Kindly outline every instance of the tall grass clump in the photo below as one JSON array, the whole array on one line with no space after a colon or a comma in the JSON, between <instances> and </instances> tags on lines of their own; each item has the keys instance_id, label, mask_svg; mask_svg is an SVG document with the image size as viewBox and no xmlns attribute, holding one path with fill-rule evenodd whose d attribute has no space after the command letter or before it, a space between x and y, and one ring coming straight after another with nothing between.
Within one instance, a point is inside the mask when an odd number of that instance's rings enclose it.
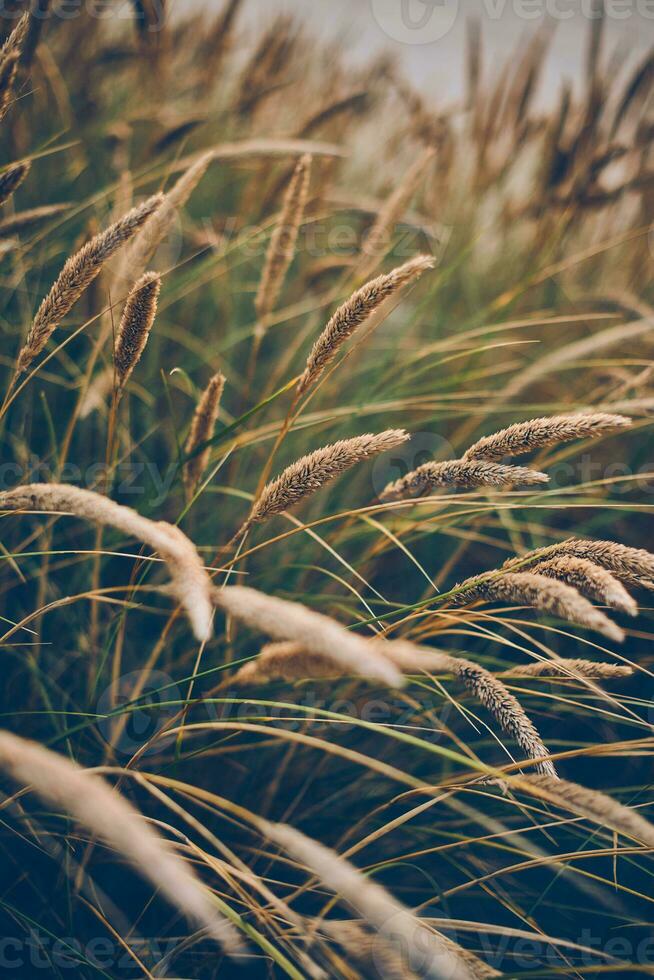
<instances>
[{"instance_id":1,"label":"tall grass clump","mask_svg":"<svg viewBox=\"0 0 654 980\"><path fill-rule=\"evenodd\" d=\"M652 590L652 224L653 56L616 49L603 3L592 3L581 79L553 87L549 25L525 32L516 50L490 57L483 15L468 24L456 98L409 81L404 66L384 51L369 60L321 37L274 2L259 21L252 0L229 0L185 10L144 0L100 18L85 4L67 18L61 4L10 0L0 25L0 385L0 633L3 661L0 745L0 972L3 976L154 977L343 980L651 976L652 812Z\"/></svg>"}]
</instances>

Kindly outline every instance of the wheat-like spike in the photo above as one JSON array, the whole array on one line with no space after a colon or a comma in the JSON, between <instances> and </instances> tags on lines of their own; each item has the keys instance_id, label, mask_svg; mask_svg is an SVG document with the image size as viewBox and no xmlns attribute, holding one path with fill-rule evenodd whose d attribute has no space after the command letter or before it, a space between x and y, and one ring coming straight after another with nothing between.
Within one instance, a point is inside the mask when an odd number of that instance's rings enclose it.
<instances>
[{"instance_id":1,"label":"wheat-like spike","mask_svg":"<svg viewBox=\"0 0 654 980\"><path fill-rule=\"evenodd\" d=\"M413 163L396 189L389 197L379 212L362 245L363 260L357 272L361 279L366 279L377 266L389 249L389 237L398 221L403 215L435 157L435 151L430 146Z\"/></svg>"},{"instance_id":2,"label":"wheat-like spike","mask_svg":"<svg viewBox=\"0 0 654 980\"><path fill-rule=\"evenodd\" d=\"M138 277L146 270L156 250L170 230L180 209L185 205L207 170L214 157L212 150L204 153L181 175L173 186L162 198L161 207L154 212L124 253L116 276L118 280Z\"/></svg>"},{"instance_id":3,"label":"wheat-like spike","mask_svg":"<svg viewBox=\"0 0 654 980\"><path fill-rule=\"evenodd\" d=\"M609 829L645 844L649 849L654 849L654 826L634 810L619 803L604 793L596 791L567 780L553 780L547 776L526 774L515 777L515 785L541 800L587 818L601 827Z\"/></svg>"},{"instance_id":4,"label":"wheat-like spike","mask_svg":"<svg viewBox=\"0 0 654 980\"><path fill-rule=\"evenodd\" d=\"M510 572L500 575L492 574L480 579L469 579L470 586L465 582L457 588L462 589L454 597L454 601L458 604L480 599L521 604L533 607L574 623L597 631L616 642L624 641L624 632L598 609L597 609L574 588L566 583L530 572Z\"/></svg>"},{"instance_id":5,"label":"wheat-like spike","mask_svg":"<svg viewBox=\"0 0 654 980\"><path fill-rule=\"evenodd\" d=\"M422 496L437 488L453 488L472 489L485 487L505 489L517 486L542 486L550 480L547 474L524 467L503 465L491 462L461 459L441 462L428 462L396 481L389 483L379 495L379 499L385 502Z\"/></svg>"},{"instance_id":6,"label":"wheat-like spike","mask_svg":"<svg viewBox=\"0 0 654 980\"><path fill-rule=\"evenodd\" d=\"M9 167L0 174L0 205L4 204L26 178L31 168L31 164L28 160Z\"/></svg>"},{"instance_id":7,"label":"wheat-like spike","mask_svg":"<svg viewBox=\"0 0 654 980\"><path fill-rule=\"evenodd\" d=\"M391 661L394 665L405 673L419 671L452 673L472 691L505 732L511 735L530 760L538 759L536 770L557 778L556 770L549 757L549 752L535 727L517 699L497 677L478 664L402 640L384 643L374 643Z\"/></svg>"},{"instance_id":8,"label":"wheat-like spike","mask_svg":"<svg viewBox=\"0 0 654 980\"><path fill-rule=\"evenodd\" d=\"M366 434L336 442L302 457L283 471L279 476L264 487L248 518L237 535L242 536L253 524L260 523L296 504L342 474L350 467L375 455L386 451L407 441L410 437L405 431L401 430L386 430L377 434Z\"/></svg>"},{"instance_id":9,"label":"wheat-like spike","mask_svg":"<svg viewBox=\"0 0 654 980\"><path fill-rule=\"evenodd\" d=\"M628 665L592 661L571 658L567 659L538 661L524 665L515 666L501 673L502 678L541 677L573 680L577 677L593 679L609 679L629 676L633 675L633 668Z\"/></svg>"},{"instance_id":10,"label":"wheat-like spike","mask_svg":"<svg viewBox=\"0 0 654 980\"><path fill-rule=\"evenodd\" d=\"M587 559L609 571L618 578L629 583L654 587L654 554L643 549L634 548L611 541L574 538L507 560L502 567L508 569L518 565L522 566L564 555Z\"/></svg>"},{"instance_id":11,"label":"wheat-like spike","mask_svg":"<svg viewBox=\"0 0 654 980\"><path fill-rule=\"evenodd\" d=\"M5 731L0 731L0 768L21 786L30 787L48 805L61 810L87 829L91 835L102 840L124 858L193 923L206 929L230 955L243 954L244 947L239 934L229 921L222 917L213 902L210 893L193 871L192 866L177 855L168 842L156 833L138 810L98 775L84 770L79 765L39 744Z\"/></svg>"},{"instance_id":12,"label":"wheat-like spike","mask_svg":"<svg viewBox=\"0 0 654 980\"><path fill-rule=\"evenodd\" d=\"M390 942L402 952L409 969L417 970L419 975L437 980L475 980L475 975L458 946L450 941L446 942L439 933L429 928L413 913L393 897L386 889L363 874L348 861L334 851L285 824L273 824L261 820L261 831L288 854L311 870L322 882L354 909L380 934L383 940Z\"/></svg>"},{"instance_id":13,"label":"wheat-like spike","mask_svg":"<svg viewBox=\"0 0 654 980\"><path fill-rule=\"evenodd\" d=\"M71 485L42 483L25 485L0 494L0 511L36 511L69 513L100 525L111 526L130 536L137 538L159 553L166 563L172 582L172 591L187 613L197 639L204 642L210 638L212 630L212 618L211 581L193 544L179 528L168 523L149 520L130 508L116 503L103 495Z\"/></svg>"},{"instance_id":14,"label":"wheat-like spike","mask_svg":"<svg viewBox=\"0 0 654 980\"><path fill-rule=\"evenodd\" d=\"M4 43L0 51L0 121L4 117L11 101L19 61L23 45L27 35L30 18L29 14L25 13L21 17L16 26Z\"/></svg>"},{"instance_id":15,"label":"wheat-like spike","mask_svg":"<svg viewBox=\"0 0 654 980\"><path fill-rule=\"evenodd\" d=\"M147 272L139 279L131 290L126 302L117 334L114 356L114 362L120 392L124 388L131 374L141 357L146 345L156 314L158 298L161 287L161 276L153 272Z\"/></svg>"},{"instance_id":16,"label":"wheat-like spike","mask_svg":"<svg viewBox=\"0 0 654 980\"><path fill-rule=\"evenodd\" d=\"M452 674L460 680L475 694L504 730L514 738L528 759L539 760L536 765L537 770L556 777L556 771L549 758L549 753L538 732L517 699L498 678L479 665L435 650L399 640L391 642L369 641L366 647L386 659L403 674L416 673L439 673ZM311 678L342 676L352 672L352 665L336 662L334 658L309 648L297 641L272 643L263 647L258 657L241 667L233 677L234 683L245 686L264 684L272 680L283 680L289 682Z\"/></svg>"},{"instance_id":17,"label":"wheat-like spike","mask_svg":"<svg viewBox=\"0 0 654 980\"><path fill-rule=\"evenodd\" d=\"M632 616L638 615L638 607L635 601L620 582L607 570L585 558L581 558L570 555L561 555L534 565L532 570L537 574L557 579L574 587L583 595Z\"/></svg>"},{"instance_id":18,"label":"wheat-like spike","mask_svg":"<svg viewBox=\"0 0 654 980\"><path fill-rule=\"evenodd\" d=\"M300 397L320 376L326 367L333 361L341 347L352 335L380 306L387 299L435 265L433 258L425 255L420 255L385 275L381 275L367 283L355 292L344 304L337 309L316 341L310 353L303 373L296 388L296 396Z\"/></svg>"},{"instance_id":19,"label":"wheat-like spike","mask_svg":"<svg viewBox=\"0 0 654 980\"><path fill-rule=\"evenodd\" d=\"M378 977L382 980L418 980L418 975L408 968L406 951L399 949L381 935L373 933L357 920L338 920L321 920L317 924L320 931L339 943L347 953L365 969L365 976ZM451 944L453 953L465 961L473 977L481 980L502 976L499 972L484 962L475 954L456 943L444 934L439 934L441 940L446 946Z\"/></svg>"},{"instance_id":20,"label":"wheat-like spike","mask_svg":"<svg viewBox=\"0 0 654 980\"><path fill-rule=\"evenodd\" d=\"M256 330L257 336L262 337L267 327L267 318L275 306L285 278L294 257L299 231L307 200L311 168L311 157L307 154L300 158L293 174L285 195L279 222L273 232L266 255L264 267L255 302L258 319Z\"/></svg>"},{"instance_id":21,"label":"wheat-like spike","mask_svg":"<svg viewBox=\"0 0 654 980\"><path fill-rule=\"evenodd\" d=\"M221 399L226 379L222 373L218 372L211 378L196 407L184 449L188 457L200 446L212 437L219 411ZM203 473L206 469L211 451L210 445L189 458L184 466L183 474L187 497L191 499Z\"/></svg>"},{"instance_id":22,"label":"wheat-like spike","mask_svg":"<svg viewBox=\"0 0 654 980\"><path fill-rule=\"evenodd\" d=\"M463 458L492 461L498 461L507 456L516 456L538 449L578 439L599 437L609 432L629 427L633 421L624 416L598 412L542 417L515 424L494 434L482 438L465 452Z\"/></svg>"},{"instance_id":23,"label":"wheat-like spike","mask_svg":"<svg viewBox=\"0 0 654 980\"><path fill-rule=\"evenodd\" d=\"M66 261L65 265L38 310L18 359L18 370L25 371L37 355L42 351L53 332L82 294L99 273L104 263L142 227L149 217L155 213L163 199L158 193L129 212L103 232L97 235Z\"/></svg>"},{"instance_id":24,"label":"wheat-like spike","mask_svg":"<svg viewBox=\"0 0 654 980\"><path fill-rule=\"evenodd\" d=\"M213 598L216 605L229 615L274 639L296 642L311 655L318 655L329 659L336 667L392 687L399 687L404 684L401 672L360 637L344 628L331 618L315 612L300 604L269 596L245 586L230 586L213 590Z\"/></svg>"}]
</instances>

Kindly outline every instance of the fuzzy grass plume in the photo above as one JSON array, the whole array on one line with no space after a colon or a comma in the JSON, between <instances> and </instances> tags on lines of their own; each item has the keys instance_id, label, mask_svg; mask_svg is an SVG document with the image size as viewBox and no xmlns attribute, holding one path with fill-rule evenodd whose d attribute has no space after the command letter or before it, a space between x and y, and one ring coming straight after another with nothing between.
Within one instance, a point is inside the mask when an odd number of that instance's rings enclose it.
<instances>
[{"instance_id":1,"label":"fuzzy grass plume","mask_svg":"<svg viewBox=\"0 0 654 980\"><path fill-rule=\"evenodd\" d=\"M586 559L609 571L617 578L625 582L654 589L654 554L644 549L629 547L614 541L586 539L572 537L562 542L507 560L502 568L510 569L564 556Z\"/></svg>"},{"instance_id":2,"label":"fuzzy grass plume","mask_svg":"<svg viewBox=\"0 0 654 980\"><path fill-rule=\"evenodd\" d=\"M547 474L524 467L503 465L482 461L462 459L442 462L430 462L422 465L396 481L389 483L379 495L381 501L386 502L426 495L434 489L449 488L474 489L483 488L508 489L521 486L542 486L550 480Z\"/></svg>"},{"instance_id":3,"label":"fuzzy grass plume","mask_svg":"<svg viewBox=\"0 0 654 980\"><path fill-rule=\"evenodd\" d=\"M609 571L587 559L564 554L535 564L532 569L535 574L556 579L574 587L583 595L623 613L633 616L637 615L638 609L636 602L617 579Z\"/></svg>"},{"instance_id":4,"label":"fuzzy grass plume","mask_svg":"<svg viewBox=\"0 0 654 980\"><path fill-rule=\"evenodd\" d=\"M122 796L97 775L87 772L70 760L34 742L0 730L0 769L22 786L31 788L47 805L61 810L83 826L92 836L101 839L121 857L125 859L195 925L203 928L233 956L245 951L237 930L219 914L209 892L194 873L190 864L177 856L169 844L155 833L137 810Z\"/></svg>"},{"instance_id":5,"label":"fuzzy grass plume","mask_svg":"<svg viewBox=\"0 0 654 980\"><path fill-rule=\"evenodd\" d=\"M585 438L597 438L606 434L626 428L632 424L632 420L623 416L600 412L536 418L528 421L514 424L503 430L482 438L466 451L463 458L469 460L499 461L505 457L519 455L550 446Z\"/></svg>"},{"instance_id":6,"label":"fuzzy grass plume","mask_svg":"<svg viewBox=\"0 0 654 980\"><path fill-rule=\"evenodd\" d=\"M489 601L500 601L530 606L574 623L597 631L616 642L623 642L624 632L596 608L574 588L561 581L531 572L508 572L504 574L493 574L480 580L471 579L469 587L466 582L457 587L456 602L460 604L482 599Z\"/></svg>"},{"instance_id":7,"label":"fuzzy grass plume","mask_svg":"<svg viewBox=\"0 0 654 980\"><path fill-rule=\"evenodd\" d=\"M630 665L591 661L579 658L560 658L562 659L538 661L524 665L514 666L500 675L505 678L539 677L572 680L577 678L598 679L611 679L628 677L633 675L634 671Z\"/></svg>"},{"instance_id":8,"label":"fuzzy grass plume","mask_svg":"<svg viewBox=\"0 0 654 980\"><path fill-rule=\"evenodd\" d=\"M258 318L256 334L260 339L265 332L267 318L274 309L289 268L294 257L298 235L304 212L308 193L311 169L311 157L306 153L300 159L293 174L285 195L279 220L271 237L259 286L255 300L255 306Z\"/></svg>"},{"instance_id":9,"label":"fuzzy grass plume","mask_svg":"<svg viewBox=\"0 0 654 980\"><path fill-rule=\"evenodd\" d=\"M319 490L327 483L335 479L352 466L406 442L410 437L404 430L396 429L374 434L366 434L337 442L314 451L289 466L274 480L265 486L255 503L248 518L237 535L242 536L252 525L260 523L298 503Z\"/></svg>"},{"instance_id":10,"label":"fuzzy grass plume","mask_svg":"<svg viewBox=\"0 0 654 980\"><path fill-rule=\"evenodd\" d=\"M270 596L244 586L229 586L213 591L213 599L217 607L234 618L275 639L296 643L310 655L317 655L327 659L340 668L392 687L399 687L403 685L402 673L366 641L346 630L331 618L315 612L300 604Z\"/></svg>"},{"instance_id":11,"label":"fuzzy grass plume","mask_svg":"<svg viewBox=\"0 0 654 980\"><path fill-rule=\"evenodd\" d=\"M26 485L0 493L0 511L32 511L69 513L102 526L110 526L140 540L160 553L167 565L172 581L172 591L187 613L197 640L208 641L212 628L212 605L210 593L210 580L192 542L175 526L162 521L155 522L143 517L130 508L116 503L103 495L71 485L46 483Z\"/></svg>"},{"instance_id":12,"label":"fuzzy grass plume","mask_svg":"<svg viewBox=\"0 0 654 980\"><path fill-rule=\"evenodd\" d=\"M266 836L319 877L322 882L356 911L386 939L398 945L409 968L417 968L420 976L441 980L446 977L450 980L475 980L469 964L453 944L445 942L438 933L430 929L380 885L363 875L349 862L325 846L287 825L265 823L260 827Z\"/></svg>"},{"instance_id":13,"label":"fuzzy grass plume","mask_svg":"<svg viewBox=\"0 0 654 980\"><path fill-rule=\"evenodd\" d=\"M333 315L315 343L310 353L303 373L296 388L296 398L305 392L318 380L328 365L332 362L343 345L363 323L367 321L383 302L417 279L426 271L434 267L434 261L430 256L420 255L387 274L381 275L367 283L353 294Z\"/></svg>"},{"instance_id":14,"label":"fuzzy grass plume","mask_svg":"<svg viewBox=\"0 0 654 980\"><path fill-rule=\"evenodd\" d=\"M105 262L134 235L159 208L163 199L161 195L154 195L91 240L78 252L68 259L50 291L40 305L18 359L18 371L25 371L44 348L52 334L86 289L100 272Z\"/></svg>"},{"instance_id":15,"label":"fuzzy grass plume","mask_svg":"<svg viewBox=\"0 0 654 980\"><path fill-rule=\"evenodd\" d=\"M155 318L159 293L161 288L161 277L156 273L150 272L144 274L135 284L127 299L117 334L114 356L114 361L119 390L123 390L131 374L143 353Z\"/></svg>"},{"instance_id":16,"label":"fuzzy grass plume","mask_svg":"<svg viewBox=\"0 0 654 980\"><path fill-rule=\"evenodd\" d=\"M226 380L222 372L217 372L210 380L199 400L194 413L189 432L184 448L185 453L188 458L184 466L184 481L186 489L187 499L191 498L208 464L211 451L210 445L200 449L213 435L220 407L220 403Z\"/></svg>"}]
</instances>

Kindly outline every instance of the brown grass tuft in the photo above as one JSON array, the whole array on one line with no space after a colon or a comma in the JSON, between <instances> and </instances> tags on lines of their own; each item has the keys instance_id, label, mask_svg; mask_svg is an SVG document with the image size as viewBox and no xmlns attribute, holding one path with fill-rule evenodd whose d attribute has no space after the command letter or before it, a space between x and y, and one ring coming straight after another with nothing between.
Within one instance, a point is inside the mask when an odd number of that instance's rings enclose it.
<instances>
[{"instance_id":1,"label":"brown grass tuft","mask_svg":"<svg viewBox=\"0 0 654 980\"><path fill-rule=\"evenodd\" d=\"M599 437L607 433L629 427L633 421L627 417L600 412L543 417L511 425L507 428L479 440L464 453L464 459L471 459L494 461L500 460L507 456L516 456L538 449L578 439Z\"/></svg>"},{"instance_id":2,"label":"brown grass tuft","mask_svg":"<svg viewBox=\"0 0 654 980\"><path fill-rule=\"evenodd\" d=\"M581 558L570 555L562 555L537 564L532 568L536 574L560 580L576 588L582 595L632 616L637 615L638 609L636 602L617 579L607 570L585 558Z\"/></svg>"},{"instance_id":3,"label":"brown grass tuft","mask_svg":"<svg viewBox=\"0 0 654 980\"><path fill-rule=\"evenodd\" d=\"M403 683L401 672L367 642L328 617L315 612L300 604L265 595L253 589L241 586L231 586L213 590L213 598L216 606L235 618L277 640L290 641L298 645L310 655L316 655L327 659L336 667L392 687L400 687Z\"/></svg>"},{"instance_id":4,"label":"brown grass tuft","mask_svg":"<svg viewBox=\"0 0 654 980\"><path fill-rule=\"evenodd\" d=\"M131 374L144 351L156 314L158 298L161 286L161 278L157 273L147 272L136 282L127 299L117 334L114 356L115 367L120 391L124 388Z\"/></svg>"},{"instance_id":5,"label":"brown grass tuft","mask_svg":"<svg viewBox=\"0 0 654 980\"><path fill-rule=\"evenodd\" d=\"M242 953L244 948L239 935L230 922L220 916L208 890L196 876L190 864L177 855L169 843L157 835L139 812L124 798L97 775L85 771L75 763L36 743L2 730L0 734L0 767L16 782L25 787L31 787L45 803L62 811L84 826L91 835L102 840L124 858L192 922L204 928L232 955Z\"/></svg>"},{"instance_id":6,"label":"brown grass tuft","mask_svg":"<svg viewBox=\"0 0 654 980\"><path fill-rule=\"evenodd\" d=\"M187 499L191 499L207 466L211 451L210 446L192 455L201 445L209 440L213 435L226 379L222 373L218 372L211 378L196 407L184 449L186 455L192 457L185 463L183 473Z\"/></svg>"},{"instance_id":7,"label":"brown grass tuft","mask_svg":"<svg viewBox=\"0 0 654 980\"><path fill-rule=\"evenodd\" d=\"M607 570L621 580L654 589L654 554L643 549L634 548L611 541L574 538L507 560L502 567L508 569L518 565L522 566L564 555L587 559Z\"/></svg>"},{"instance_id":8,"label":"brown grass tuft","mask_svg":"<svg viewBox=\"0 0 654 980\"><path fill-rule=\"evenodd\" d=\"M516 784L541 800L587 818L601 827L609 829L645 844L649 849L654 849L654 826L634 810L621 804L605 794L566 780L554 780L542 775L517 776Z\"/></svg>"},{"instance_id":9,"label":"brown grass tuft","mask_svg":"<svg viewBox=\"0 0 654 980\"><path fill-rule=\"evenodd\" d=\"M155 213L163 200L161 195L154 195L92 239L79 251L68 259L48 294L39 308L18 359L18 371L25 371L37 355L42 351L53 332L82 294L99 273L104 263L142 227L149 217Z\"/></svg>"},{"instance_id":10,"label":"brown grass tuft","mask_svg":"<svg viewBox=\"0 0 654 980\"><path fill-rule=\"evenodd\" d=\"M424 464L400 479L387 485L379 496L380 500L385 502L410 497L417 497L428 494L431 490L439 488L453 488L472 489L485 487L506 489L516 486L542 486L550 480L546 474L523 467L502 465L489 462L463 459L441 462L431 462Z\"/></svg>"},{"instance_id":11,"label":"brown grass tuft","mask_svg":"<svg viewBox=\"0 0 654 980\"><path fill-rule=\"evenodd\" d=\"M102 526L111 526L140 540L161 554L167 565L172 581L172 591L187 613L197 639L204 642L209 639L212 629L211 581L193 544L176 526L163 522L152 521L98 493L66 484L44 484L23 485L0 494L0 511L33 511L69 513Z\"/></svg>"},{"instance_id":12,"label":"brown grass tuft","mask_svg":"<svg viewBox=\"0 0 654 980\"><path fill-rule=\"evenodd\" d=\"M477 599L523 604L544 611L573 623L595 630L616 642L623 642L624 632L596 608L575 589L561 581L529 572L517 572L500 575L495 574L479 580L471 579L469 589L463 582L462 591L455 596L456 603L473 601Z\"/></svg>"},{"instance_id":13,"label":"brown grass tuft","mask_svg":"<svg viewBox=\"0 0 654 980\"><path fill-rule=\"evenodd\" d=\"M421 276L423 272L434 267L434 261L430 256L422 255L409 261L385 275L380 276L367 283L353 294L334 314L315 343L309 355L305 369L297 385L296 397L300 397L321 375L325 369L334 359L342 346L365 321L369 319L384 301L408 284Z\"/></svg>"},{"instance_id":14,"label":"brown grass tuft","mask_svg":"<svg viewBox=\"0 0 654 980\"><path fill-rule=\"evenodd\" d=\"M592 661L571 658L567 659L540 661L524 665L520 665L503 672L500 676L507 678L519 677L541 677L574 680L575 677L593 679L608 679L631 676L633 672L633 667L626 665Z\"/></svg>"},{"instance_id":15,"label":"brown grass tuft","mask_svg":"<svg viewBox=\"0 0 654 980\"><path fill-rule=\"evenodd\" d=\"M301 458L287 468L274 480L264 487L248 518L239 531L237 536L242 536L253 524L260 523L298 503L356 464L402 444L411 437L403 430L386 430L377 434L366 434L337 442L317 450Z\"/></svg>"},{"instance_id":16,"label":"brown grass tuft","mask_svg":"<svg viewBox=\"0 0 654 980\"><path fill-rule=\"evenodd\" d=\"M274 309L286 275L294 257L299 230L305 209L309 186L311 167L311 157L306 153L298 162L286 192L279 221L271 237L259 286L255 301L255 306L258 318L256 333L260 339L267 329L267 318Z\"/></svg>"}]
</instances>

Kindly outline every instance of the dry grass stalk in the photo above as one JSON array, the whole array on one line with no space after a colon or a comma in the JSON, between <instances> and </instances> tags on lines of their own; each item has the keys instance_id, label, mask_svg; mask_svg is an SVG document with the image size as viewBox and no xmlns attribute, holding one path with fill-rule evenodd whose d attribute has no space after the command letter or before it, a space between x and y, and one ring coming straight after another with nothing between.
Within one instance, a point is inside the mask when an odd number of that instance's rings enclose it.
<instances>
[{"instance_id":1,"label":"dry grass stalk","mask_svg":"<svg viewBox=\"0 0 654 980\"><path fill-rule=\"evenodd\" d=\"M6 113L12 98L15 80L22 49L27 35L30 19L29 14L25 13L21 17L16 26L4 43L0 51L0 121Z\"/></svg>"},{"instance_id":2,"label":"dry grass stalk","mask_svg":"<svg viewBox=\"0 0 654 980\"><path fill-rule=\"evenodd\" d=\"M69 513L102 526L111 526L130 536L137 538L159 553L166 563L172 582L172 592L186 611L197 639L204 642L210 638L212 630L212 618L211 581L193 544L176 526L163 522L154 522L98 493L66 484L52 484L42 483L22 486L0 494L0 511L36 511Z\"/></svg>"},{"instance_id":3,"label":"dry grass stalk","mask_svg":"<svg viewBox=\"0 0 654 980\"><path fill-rule=\"evenodd\" d=\"M654 826L637 812L619 803L605 794L566 780L554 780L542 775L528 775L516 778L516 784L538 798L553 805L559 806L568 811L587 818L601 827L609 829L645 844L649 849L654 849Z\"/></svg>"},{"instance_id":4,"label":"dry grass stalk","mask_svg":"<svg viewBox=\"0 0 654 980\"><path fill-rule=\"evenodd\" d=\"M25 210L12 215L9 215L0 222L0 238L7 238L40 222L61 214L70 208L71 204L61 203L62 204L45 205Z\"/></svg>"},{"instance_id":5,"label":"dry grass stalk","mask_svg":"<svg viewBox=\"0 0 654 980\"><path fill-rule=\"evenodd\" d=\"M179 178L173 186L162 198L162 204L150 217L124 254L117 273L117 279L136 278L144 273L156 250L170 230L174 223L177 214L185 205L207 170L214 157L213 151L208 151L195 160Z\"/></svg>"},{"instance_id":6,"label":"dry grass stalk","mask_svg":"<svg viewBox=\"0 0 654 980\"><path fill-rule=\"evenodd\" d=\"M405 955L381 936L367 928L360 921L339 919L321 921L318 925L319 931L325 936L338 943L348 955L366 970L365 976L378 977L382 980L418 980L417 975L407 967Z\"/></svg>"},{"instance_id":7,"label":"dry grass stalk","mask_svg":"<svg viewBox=\"0 0 654 980\"><path fill-rule=\"evenodd\" d=\"M301 458L287 468L274 480L265 486L255 503L248 518L239 531L237 536L242 536L253 524L260 523L296 504L345 472L348 468L373 456L402 444L411 437L403 430L387 430L377 434L366 434L337 442L317 450Z\"/></svg>"},{"instance_id":8,"label":"dry grass stalk","mask_svg":"<svg viewBox=\"0 0 654 980\"><path fill-rule=\"evenodd\" d=\"M560 618L597 631L616 642L623 642L624 632L596 608L575 589L566 583L530 572L517 572L485 577L481 581L472 579L469 589L463 582L462 591L455 596L456 603L478 600L500 601L529 606L547 612Z\"/></svg>"},{"instance_id":9,"label":"dry grass stalk","mask_svg":"<svg viewBox=\"0 0 654 980\"><path fill-rule=\"evenodd\" d=\"M136 282L127 299L121 319L115 345L114 360L119 390L124 389L129 377L140 359L145 348L156 314L158 298L161 286L161 278L157 273L147 272Z\"/></svg>"},{"instance_id":10,"label":"dry grass stalk","mask_svg":"<svg viewBox=\"0 0 654 980\"><path fill-rule=\"evenodd\" d=\"M542 486L550 480L547 474L524 467L503 465L484 461L462 459L442 462L431 462L424 464L400 479L387 485L379 496L380 500L386 502L405 498L422 496L437 488L455 488L471 489L484 487L505 489L517 486Z\"/></svg>"},{"instance_id":11,"label":"dry grass stalk","mask_svg":"<svg viewBox=\"0 0 654 980\"><path fill-rule=\"evenodd\" d=\"M214 589L213 596L216 606L236 619L274 639L297 643L311 655L318 655L331 661L336 667L392 687L403 686L403 678L400 671L368 643L330 618L315 612L300 604L265 595L255 590L242 586L230 586L222 589Z\"/></svg>"},{"instance_id":12,"label":"dry grass stalk","mask_svg":"<svg viewBox=\"0 0 654 980\"><path fill-rule=\"evenodd\" d=\"M309 355L305 369L298 383L296 394L297 399L317 380L328 365L333 361L341 347L364 322L369 319L384 301L408 284L421 276L423 272L434 267L435 263L431 256L421 255L392 270L389 274L380 276L367 283L354 293L333 315L315 343Z\"/></svg>"},{"instance_id":13,"label":"dry grass stalk","mask_svg":"<svg viewBox=\"0 0 654 980\"><path fill-rule=\"evenodd\" d=\"M196 407L184 449L187 457L196 451L201 445L209 440L213 435L226 379L222 373L218 372L211 378ZM210 445L194 455L185 463L183 473L187 499L191 499L208 463L211 451Z\"/></svg>"},{"instance_id":14,"label":"dry grass stalk","mask_svg":"<svg viewBox=\"0 0 654 980\"><path fill-rule=\"evenodd\" d=\"M477 664L425 647L421 647L405 641L371 641L366 645L404 674L415 673L452 674L468 687L500 725L502 729L513 737L529 760L540 760L536 765L536 770L555 777L557 772L549 759L549 753L537 730L514 695L510 693L501 680ZM234 676L233 682L242 685L264 684L272 680L296 681L311 678L322 678L347 675L352 666L335 662L333 657L311 650L299 641L273 643L263 647L258 657L241 667Z\"/></svg>"},{"instance_id":15,"label":"dry grass stalk","mask_svg":"<svg viewBox=\"0 0 654 980\"><path fill-rule=\"evenodd\" d=\"M636 602L619 581L607 570L585 558L580 558L569 555L562 555L537 564L532 568L536 574L560 580L576 588L582 595L632 616L637 615L638 609Z\"/></svg>"},{"instance_id":16,"label":"dry grass stalk","mask_svg":"<svg viewBox=\"0 0 654 980\"><path fill-rule=\"evenodd\" d=\"M0 205L4 204L11 196L24 180L29 173L31 165L29 161L25 161L11 166L4 170L0 175Z\"/></svg>"},{"instance_id":17,"label":"dry grass stalk","mask_svg":"<svg viewBox=\"0 0 654 980\"><path fill-rule=\"evenodd\" d=\"M502 677L537 677L575 679L575 675L582 678L597 679L609 679L629 676L633 675L633 668L627 665L590 661L583 659L570 659L539 661L524 665L515 666L501 674Z\"/></svg>"},{"instance_id":18,"label":"dry grass stalk","mask_svg":"<svg viewBox=\"0 0 654 980\"><path fill-rule=\"evenodd\" d=\"M562 542L510 559L504 563L503 568L509 569L518 565L522 566L564 555L586 559L609 571L616 577L624 581L654 589L654 555L644 549L634 548L610 541L602 540L582 539L573 537Z\"/></svg>"},{"instance_id":19,"label":"dry grass stalk","mask_svg":"<svg viewBox=\"0 0 654 980\"><path fill-rule=\"evenodd\" d=\"M415 915L398 901L383 887L358 871L352 864L332 850L287 825L261 822L261 831L272 841L280 846L285 852L304 865L379 932L384 943L389 942L398 948L408 968L418 972L420 976L441 980L446 977L450 980L474 980L475 976L459 947L443 938L439 933L430 929Z\"/></svg>"},{"instance_id":20,"label":"dry grass stalk","mask_svg":"<svg viewBox=\"0 0 654 980\"><path fill-rule=\"evenodd\" d=\"M362 245L363 256L361 266L356 271L360 279L367 279L389 250L391 236L395 226L402 217L434 159L435 151L430 147L420 155L409 169L400 184L387 200L379 212Z\"/></svg>"},{"instance_id":21,"label":"dry grass stalk","mask_svg":"<svg viewBox=\"0 0 654 980\"><path fill-rule=\"evenodd\" d=\"M25 371L37 355L42 351L53 332L82 294L99 273L104 263L141 228L151 215L157 211L162 201L162 195L154 195L91 240L67 260L61 272L39 308L18 359L18 371Z\"/></svg>"},{"instance_id":22,"label":"dry grass stalk","mask_svg":"<svg viewBox=\"0 0 654 980\"><path fill-rule=\"evenodd\" d=\"M255 335L261 339L267 328L267 318L274 309L287 273L294 258L298 235L306 204L310 179L311 157L307 153L300 158L293 174L285 195L279 222L272 234L266 256L262 275L255 301L255 307L258 318Z\"/></svg>"},{"instance_id":23,"label":"dry grass stalk","mask_svg":"<svg viewBox=\"0 0 654 980\"><path fill-rule=\"evenodd\" d=\"M204 928L233 956L245 952L240 936L231 923L222 917L212 901L209 891L196 876L190 864L177 855L168 842L155 833L139 812L123 797L99 776L85 771L75 763L39 744L2 730L0 734L0 766L16 783L32 789L45 803L66 813L125 859L193 923Z\"/></svg>"},{"instance_id":24,"label":"dry grass stalk","mask_svg":"<svg viewBox=\"0 0 654 980\"><path fill-rule=\"evenodd\" d=\"M479 440L465 452L463 458L492 461L498 461L507 456L516 456L538 449L578 439L599 437L609 432L628 427L632 424L632 420L623 416L601 413L572 414L538 418L512 425L505 429Z\"/></svg>"}]
</instances>

